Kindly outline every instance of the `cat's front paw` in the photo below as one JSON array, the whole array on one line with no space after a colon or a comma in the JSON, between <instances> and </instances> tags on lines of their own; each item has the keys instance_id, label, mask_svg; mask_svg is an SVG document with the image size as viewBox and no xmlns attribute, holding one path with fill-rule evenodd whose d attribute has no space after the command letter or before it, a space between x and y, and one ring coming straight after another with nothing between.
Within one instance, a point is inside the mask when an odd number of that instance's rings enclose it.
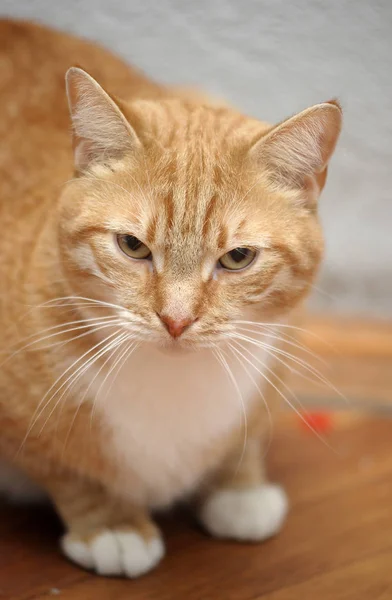
<instances>
[{"instance_id":1,"label":"cat's front paw","mask_svg":"<svg viewBox=\"0 0 392 600\"><path fill-rule=\"evenodd\" d=\"M165 550L162 539L158 536L151 538L147 540L136 531L129 528L103 530L84 538L72 533L65 534L61 541L62 550L67 557L80 566L106 576L122 576L133 578L143 575L155 567L164 556Z\"/></svg>"},{"instance_id":2,"label":"cat's front paw","mask_svg":"<svg viewBox=\"0 0 392 600\"><path fill-rule=\"evenodd\" d=\"M255 542L264 540L276 534L281 528L288 510L288 501L284 490L276 485L266 484L255 487L244 489L226 489L216 490L207 498L202 506L200 513L201 522L213 536L221 538L229 538L242 541L251 541Z\"/></svg>"}]
</instances>

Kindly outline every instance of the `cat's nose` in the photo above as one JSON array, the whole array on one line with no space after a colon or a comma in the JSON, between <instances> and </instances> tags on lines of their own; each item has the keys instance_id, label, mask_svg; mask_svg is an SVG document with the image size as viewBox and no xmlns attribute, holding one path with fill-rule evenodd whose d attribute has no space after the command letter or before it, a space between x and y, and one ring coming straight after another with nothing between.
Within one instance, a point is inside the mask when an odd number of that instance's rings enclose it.
<instances>
[{"instance_id":1,"label":"cat's nose","mask_svg":"<svg viewBox=\"0 0 392 600\"><path fill-rule=\"evenodd\" d=\"M173 338L177 338L181 336L185 329L187 329L195 320L191 318L185 319L174 319L170 317L165 315L159 314L159 317L165 326L169 333Z\"/></svg>"}]
</instances>

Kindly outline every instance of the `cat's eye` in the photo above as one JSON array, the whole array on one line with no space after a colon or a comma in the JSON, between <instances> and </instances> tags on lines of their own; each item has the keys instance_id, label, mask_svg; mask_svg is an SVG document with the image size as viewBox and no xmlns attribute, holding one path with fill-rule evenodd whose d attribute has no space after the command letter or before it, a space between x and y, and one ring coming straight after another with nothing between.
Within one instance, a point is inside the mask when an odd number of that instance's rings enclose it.
<instances>
[{"instance_id":1,"label":"cat's eye","mask_svg":"<svg viewBox=\"0 0 392 600\"><path fill-rule=\"evenodd\" d=\"M233 271L243 269L247 267L252 263L256 256L256 251L252 249L243 247L238 247L228 252L220 258L219 263L222 268Z\"/></svg>"},{"instance_id":2,"label":"cat's eye","mask_svg":"<svg viewBox=\"0 0 392 600\"><path fill-rule=\"evenodd\" d=\"M121 235L117 235L117 241L118 245L123 252L128 256L135 259L151 259L151 252L149 248L142 242L136 237L132 235L123 234Z\"/></svg>"}]
</instances>

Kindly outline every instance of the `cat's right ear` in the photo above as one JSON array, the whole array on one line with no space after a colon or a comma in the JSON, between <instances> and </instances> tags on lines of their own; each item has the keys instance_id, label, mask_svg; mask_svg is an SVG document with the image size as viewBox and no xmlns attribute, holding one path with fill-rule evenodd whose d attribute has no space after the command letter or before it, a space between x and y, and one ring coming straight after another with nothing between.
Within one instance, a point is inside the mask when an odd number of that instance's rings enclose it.
<instances>
[{"instance_id":1,"label":"cat's right ear","mask_svg":"<svg viewBox=\"0 0 392 600\"><path fill-rule=\"evenodd\" d=\"M250 152L253 158L269 172L270 179L275 183L291 187L302 188L311 180L315 179L321 188L325 180L327 167L336 145L340 133L342 121L342 110L337 101L331 101L311 107L278 125L265 134L255 143Z\"/></svg>"},{"instance_id":2,"label":"cat's right ear","mask_svg":"<svg viewBox=\"0 0 392 600\"><path fill-rule=\"evenodd\" d=\"M127 152L133 151L142 144L134 130L125 117L116 103L90 75L80 68L71 67L66 74L66 88L73 129L74 160L77 171L83 171L92 164L120 158Z\"/></svg>"}]
</instances>

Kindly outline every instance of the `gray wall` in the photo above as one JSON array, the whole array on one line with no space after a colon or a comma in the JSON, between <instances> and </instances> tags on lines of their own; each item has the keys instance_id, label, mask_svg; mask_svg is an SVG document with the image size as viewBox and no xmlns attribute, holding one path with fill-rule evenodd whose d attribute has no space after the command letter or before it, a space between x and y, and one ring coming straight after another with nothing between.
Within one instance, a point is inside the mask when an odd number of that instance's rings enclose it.
<instances>
[{"instance_id":1,"label":"gray wall","mask_svg":"<svg viewBox=\"0 0 392 600\"><path fill-rule=\"evenodd\" d=\"M328 242L327 259L313 299L313 306L330 310L392 315L392 202L391 198L392 128L392 0L77 0L0 0L0 13L36 19L99 41L156 77L166 82L197 83L213 92L222 94L244 110L265 120L276 121L312 104L338 95L345 109L345 128L331 171L328 185L322 199L322 215Z\"/></svg>"}]
</instances>

